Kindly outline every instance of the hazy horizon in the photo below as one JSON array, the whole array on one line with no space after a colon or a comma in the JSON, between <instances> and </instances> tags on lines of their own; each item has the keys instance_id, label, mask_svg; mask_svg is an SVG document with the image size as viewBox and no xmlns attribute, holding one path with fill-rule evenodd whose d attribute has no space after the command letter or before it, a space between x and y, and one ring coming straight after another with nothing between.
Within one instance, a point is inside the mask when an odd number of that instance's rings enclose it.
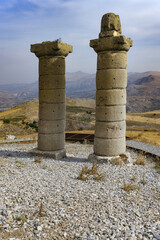
<instances>
[{"instance_id":1,"label":"hazy horizon","mask_svg":"<svg viewBox=\"0 0 160 240\"><path fill-rule=\"evenodd\" d=\"M0 81L0 86L5 85L12 85L17 84L21 85L25 84L23 85L29 84L33 84L38 82L38 77L37 80L36 80L32 82L9 82L1 83ZM66 72L66 74L73 74L80 73L84 74L95 75L96 78L96 72L94 73L90 73L84 72L81 70L79 70L75 72ZM149 72L154 72L157 73L155 72L159 73L157 74L160 75L160 71L157 71L147 70L149 71L141 72L127 72L127 74L141 74Z\"/></svg>"}]
</instances>

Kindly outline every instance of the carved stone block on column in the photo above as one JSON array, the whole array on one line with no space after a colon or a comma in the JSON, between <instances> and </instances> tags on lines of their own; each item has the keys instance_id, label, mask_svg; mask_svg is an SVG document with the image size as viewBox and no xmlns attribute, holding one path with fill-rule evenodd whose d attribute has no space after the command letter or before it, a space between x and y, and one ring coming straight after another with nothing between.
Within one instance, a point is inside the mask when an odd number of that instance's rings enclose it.
<instances>
[{"instance_id":1,"label":"carved stone block on column","mask_svg":"<svg viewBox=\"0 0 160 240\"><path fill-rule=\"evenodd\" d=\"M65 102L61 103L41 103L39 106L39 119L42 120L46 120L51 121L52 119L52 121L65 119Z\"/></svg>"},{"instance_id":2,"label":"carved stone block on column","mask_svg":"<svg viewBox=\"0 0 160 240\"><path fill-rule=\"evenodd\" d=\"M98 71L100 69L126 69L127 65L127 59L126 52L114 52L108 51L110 52L102 52L98 53L98 58L97 67Z\"/></svg>"},{"instance_id":3,"label":"carved stone block on column","mask_svg":"<svg viewBox=\"0 0 160 240\"><path fill-rule=\"evenodd\" d=\"M127 73L126 69L104 69L102 70L97 70L96 79L96 84L97 90L114 89L118 88L116 89L126 88L127 84Z\"/></svg>"},{"instance_id":4,"label":"carved stone block on column","mask_svg":"<svg viewBox=\"0 0 160 240\"><path fill-rule=\"evenodd\" d=\"M99 121L110 122L114 122L121 121L126 119L126 106L124 105L118 105L116 106L97 106L96 109L96 122Z\"/></svg>"},{"instance_id":5,"label":"carved stone block on column","mask_svg":"<svg viewBox=\"0 0 160 240\"><path fill-rule=\"evenodd\" d=\"M45 76L40 76L39 79L39 89L45 90L50 89L65 89L65 75L43 75Z\"/></svg>"},{"instance_id":6,"label":"carved stone block on column","mask_svg":"<svg viewBox=\"0 0 160 240\"><path fill-rule=\"evenodd\" d=\"M96 102L97 106L101 106L118 105L125 105L126 103L126 90L124 89L117 89L113 90L113 89L111 90L98 90L96 93Z\"/></svg>"}]
</instances>

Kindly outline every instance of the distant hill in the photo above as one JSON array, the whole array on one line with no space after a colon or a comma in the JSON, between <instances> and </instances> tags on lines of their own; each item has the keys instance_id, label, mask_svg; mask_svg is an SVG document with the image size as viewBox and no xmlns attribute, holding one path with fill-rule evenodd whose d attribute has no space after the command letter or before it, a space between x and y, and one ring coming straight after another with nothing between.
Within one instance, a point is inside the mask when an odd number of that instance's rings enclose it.
<instances>
[{"instance_id":1,"label":"distant hill","mask_svg":"<svg viewBox=\"0 0 160 240\"><path fill-rule=\"evenodd\" d=\"M127 101L127 112L143 112L156 110L160 109L160 75L149 75L149 76L141 78L136 80L131 84L128 85L127 90L127 96L128 94Z\"/></svg>"},{"instance_id":2,"label":"distant hill","mask_svg":"<svg viewBox=\"0 0 160 240\"><path fill-rule=\"evenodd\" d=\"M66 81L66 96L69 97L86 98L93 98L95 97L96 83L96 75L94 74L86 74L82 72L76 72L78 73L69 74L69 75L67 74L66 78L67 80L67 76L71 76L69 77L73 80L71 81ZM74 75L74 80L73 78Z\"/></svg>"},{"instance_id":3,"label":"distant hill","mask_svg":"<svg viewBox=\"0 0 160 240\"><path fill-rule=\"evenodd\" d=\"M133 84L136 80L147 77L151 75L152 76L153 75L160 76L160 72L156 71L148 71L146 72L139 73L137 72L129 72L128 75L128 85Z\"/></svg>"},{"instance_id":4,"label":"distant hill","mask_svg":"<svg viewBox=\"0 0 160 240\"><path fill-rule=\"evenodd\" d=\"M127 112L142 112L155 110L160 108L160 72L150 71L142 73L128 73L127 99ZM0 108L10 108L29 100L38 97L38 82L30 84L18 84L0 85ZM66 73L66 96L74 98L88 98L95 99L96 85L96 74L90 74L79 71L74 73Z\"/></svg>"},{"instance_id":5,"label":"distant hill","mask_svg":"<svg viewBox=\"0 0 160 240\"><path fill-rule=\"evenodd\" d=\"M33 99L3 112L0 112L0 138L2 138L6 135L8 134L12 134L18 136L23 136L31 134L36 134L35 129L34 129L25 124L28 123L33 123L33 121L38 121L38 109L39 103L38 99ZM94 129L95 111L95 100L91 99L66 98L66 130L68 131L79 130L85 130ZM4 124L4 119L9 120L9 123Z\"/></svg>"}]
</instances>

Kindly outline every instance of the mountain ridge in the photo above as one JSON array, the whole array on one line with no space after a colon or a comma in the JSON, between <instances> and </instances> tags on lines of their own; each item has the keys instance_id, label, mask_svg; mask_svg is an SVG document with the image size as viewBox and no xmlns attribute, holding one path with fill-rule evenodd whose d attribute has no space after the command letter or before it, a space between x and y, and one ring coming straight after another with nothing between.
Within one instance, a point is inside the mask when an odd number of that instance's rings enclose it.
<instances>
[{"instance_id":1,"label":"mountain ridge","mask_svg":"<svg viewBox=\"0 0 160 240\"><path fill-rule=\"evenodd\" d=\"M148 71L143 73L128 73L127 99L127 112L142 112L155 110L160 108L160 72L156 71ZM0 108L13 107L24 102L34 98L38 98L38 81L30 84L10 84L0 85ZM96 87L96 74L85 73L80 71L73 73L66 73L66 96L74 98L88 98L95 99ZM9 91L3 91L7 89Z\"/></svg>"}]
</instances>

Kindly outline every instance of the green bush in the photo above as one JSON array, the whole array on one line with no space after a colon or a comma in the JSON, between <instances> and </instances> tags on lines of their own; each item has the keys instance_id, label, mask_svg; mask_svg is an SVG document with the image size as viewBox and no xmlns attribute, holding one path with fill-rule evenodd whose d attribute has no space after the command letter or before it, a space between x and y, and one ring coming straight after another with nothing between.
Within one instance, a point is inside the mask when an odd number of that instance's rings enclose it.
<instances>
[{"instance_id":1,"label":"green bush","mask_svg":"<svg viewBox=\"0 0 160 240\"><path fill-rule=\"evenodd\" d=\"M31 123L26 122L25 125L26 123L26 128L31 127L29 128L35 129L36 132L38 132L38 125L36 121L35 120Z\"/></svg>"},{"instance_id":2,"label":"green bush","mask_svg":"<svg viewBox=\"0 0 160 240\"><path fill-rule=\"evenodd\" d=\"M3 119L3 123L5 124L9 124L10 123L10 119Z\"/></svg>"}]
</instances>

